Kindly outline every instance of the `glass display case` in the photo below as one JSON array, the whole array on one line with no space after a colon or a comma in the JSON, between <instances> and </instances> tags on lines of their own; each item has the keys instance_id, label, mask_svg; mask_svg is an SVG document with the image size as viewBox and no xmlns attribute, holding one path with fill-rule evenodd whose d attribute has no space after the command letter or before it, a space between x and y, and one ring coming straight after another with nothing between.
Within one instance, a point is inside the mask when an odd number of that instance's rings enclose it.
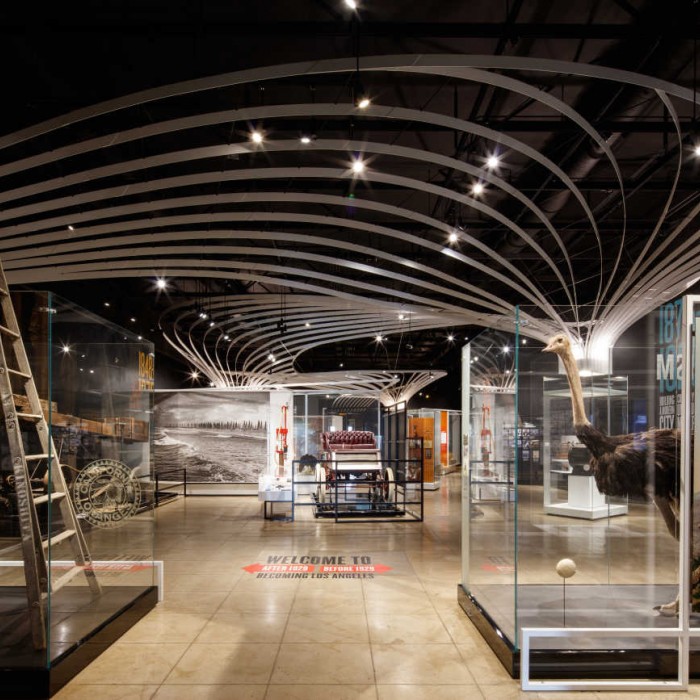
<instances>
[{"instance_id":1,"label":"glass display case","mask_svg":"<svg viewBox=\"0 0 700 700\"><path fill-rule=\"evenodd\" d=\"M153 554L153 494L150 457L154 357L152 344L50 293L15 293L2 299L0 388L4 417L0 431L0 661L4 670L0 698L49 697L157 603Z\"/></svg>"},{"instance_id":2,"label":"glass display case","mask_svg":"<svg viewBox=\"0 0 700 700\"><path fill-rule=\"evenodd\" d=\"M544 377L543 382L543 397L544 481L543 485L544 513L589 519L595 519L628 513L626 497L605 496L598 490L589 462L589 452L573 432L573 422L570 387L565 377ZM603 427L608 435L616 435L628 433L627 389L627 377L592 374L580 377L587 415L591 416L594 425Z\"/></svg>"},{"instance_id":3,"label":"glass display case","mask_svg":"<svg viewBox=\"0 0 700 700\"><path fill-rule=\"evenodd\" d=\"M592 367L569 347L566 364L553 352L542 352L553 338L532 322L539 310L517 310L513 320L514 332L484 331L463 348L463 406L465 445L463 484L462 582L458 589L459 602L513 677L521 676L524 689L582 689L683 688L689 676L700 677L700 586L700 541L693 541L691 483L700 483L691 467L700 468L700 438L690 439L695 398L692 372L682 373L687 353L698 351L690 339L699 307L695 297L668 303L627 329ZM531 478L520 479L527 432L536 437L539 465L533 463L532 440L529 453ZM596 492L586 492L588 515L569 508L588 483ZM574 486L574 476L587 483ZM700 362L695 360L694 373L700 372Z\"/></svg>"}]
</instances>

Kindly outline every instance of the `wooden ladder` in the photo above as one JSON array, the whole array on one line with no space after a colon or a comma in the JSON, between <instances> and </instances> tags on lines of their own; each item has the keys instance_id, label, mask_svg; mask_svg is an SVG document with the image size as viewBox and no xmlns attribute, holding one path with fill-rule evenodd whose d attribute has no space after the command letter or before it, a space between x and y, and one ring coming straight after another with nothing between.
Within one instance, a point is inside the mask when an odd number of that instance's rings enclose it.
<instances>
[{"instance_id":1,"label":"wooden ladder","mask_svg":"<svg viewBox=\"0 0 700 700\"><path fill-rule=\"evenodd\" d=\"M80 573L84 574L94 596L102 591L95 575L83 533L77 518L42 408L9 292L4 271L0 263L0 384L0 397L13 472L32 636L35 648L45 650L47 643L47 603L49 594L57 591ZM51 548L65 541L72 545L74 565L65 573L57 577L50 576ZM48 512L47 525L48 535L42 535L37 509L39 504L47 504ZM45 484L44 493L35 496L32 484L37 482ZM17 396L24 397L27 405L18 409L15 404Z\"/></svg>"}]
</instances>

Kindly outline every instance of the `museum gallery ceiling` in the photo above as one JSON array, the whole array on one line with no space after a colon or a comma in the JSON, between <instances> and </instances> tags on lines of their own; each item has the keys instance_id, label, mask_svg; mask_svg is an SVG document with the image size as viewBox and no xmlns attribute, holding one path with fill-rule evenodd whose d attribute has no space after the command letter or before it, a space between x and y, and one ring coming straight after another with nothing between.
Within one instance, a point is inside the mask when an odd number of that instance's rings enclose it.
<instances>
[{"instance_id":1,"label":"museum gallery ceiling","mask_svg":"<svg viewBox=\"0 0 700 700\"><path fill-rule=\"evenodd\" d=\"M300 373L334 372L337 378L366 369L422 385L457 362L462 341L485 326L512 332L514 307L519 304L524 333L541 340L562 329L592 345L611 343L635 320L662 301L691 289L700 275L696 138L698 3L639 1L369 2L352 11L343 0L295 2L264 3L92 2L50 8L38 17L28 5L0 9L5 76L0 160L2 232L0 254L11 284L51 289L157 341L158 351L219 386L273 385L298 381Z\"/></svg>"}]
</instances>

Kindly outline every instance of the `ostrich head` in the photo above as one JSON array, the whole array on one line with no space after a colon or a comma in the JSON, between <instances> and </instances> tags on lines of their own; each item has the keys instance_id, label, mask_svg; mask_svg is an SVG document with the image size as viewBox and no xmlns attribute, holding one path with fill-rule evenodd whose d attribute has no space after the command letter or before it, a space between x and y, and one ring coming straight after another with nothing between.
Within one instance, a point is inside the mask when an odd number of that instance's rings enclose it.
<instances>
[{"instance_id":1,"label":"ostrich head","mask_svg":"<svg viewBox=\"0 0 700 700\"><path fill-rule=\"evenodd\" d=\"M559 334L550 339L548 345L541 351L554 353L560 356L563 356L571 353L571 343L568 337L564 334Z\"/></svg>"}]
</instances>

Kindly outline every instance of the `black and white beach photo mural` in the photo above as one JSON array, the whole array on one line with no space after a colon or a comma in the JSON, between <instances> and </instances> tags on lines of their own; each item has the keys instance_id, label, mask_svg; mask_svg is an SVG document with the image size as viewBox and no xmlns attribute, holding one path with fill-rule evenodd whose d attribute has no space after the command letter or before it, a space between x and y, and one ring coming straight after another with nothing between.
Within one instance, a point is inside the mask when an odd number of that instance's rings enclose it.
<instances>
[{"instance_id":1,"label":"black and white beach photo mural","mask_svg":"<svg viewBox=\"0 0 700 700\"><path fill-rule=\"evenodd\" d=\"M269 461L268 428L270 401L268 392L234 392L192 390L188 391L157 391L154 395L154 460L156 473L162 474L170 470L186 468L188 483L257 483L260 474L266 470Z\"/></svg>"}]
</instances>

